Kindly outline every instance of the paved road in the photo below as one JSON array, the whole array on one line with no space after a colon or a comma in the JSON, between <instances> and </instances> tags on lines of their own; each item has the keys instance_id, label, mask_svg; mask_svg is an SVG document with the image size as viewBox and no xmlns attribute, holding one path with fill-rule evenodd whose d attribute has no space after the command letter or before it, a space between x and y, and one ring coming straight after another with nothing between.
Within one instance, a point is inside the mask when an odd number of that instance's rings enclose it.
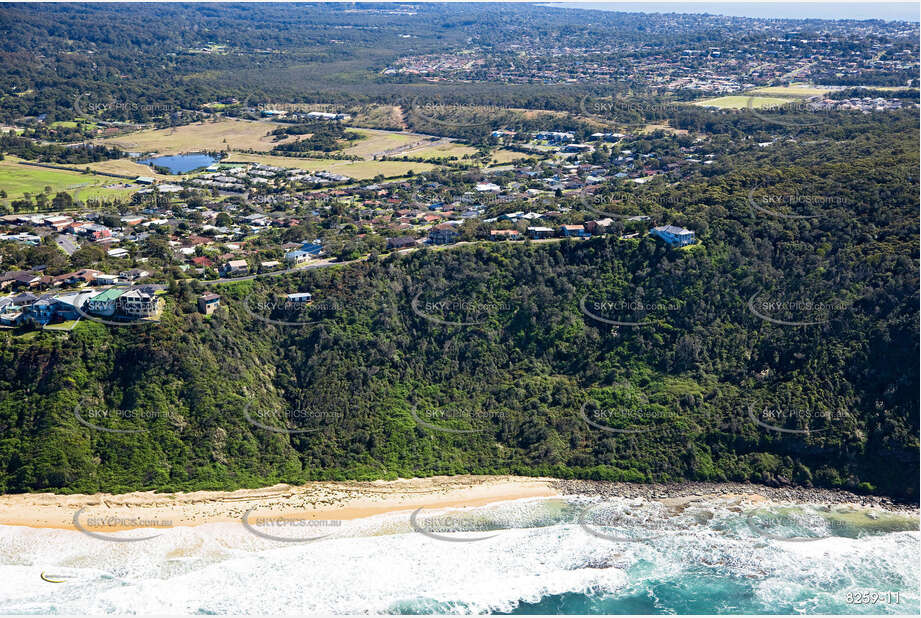
<instances>
[{"instance_id":1,"label":"paved road","mask_svg":"<svg viewBox=\"0 0 921 618\"><path fill-rule=\"evenodd\" d=\"M79 247L77 238L71 235L58 235L55 239L55 241L60 248L69 256L73 254Z\"/></svg>"}]
</instances>

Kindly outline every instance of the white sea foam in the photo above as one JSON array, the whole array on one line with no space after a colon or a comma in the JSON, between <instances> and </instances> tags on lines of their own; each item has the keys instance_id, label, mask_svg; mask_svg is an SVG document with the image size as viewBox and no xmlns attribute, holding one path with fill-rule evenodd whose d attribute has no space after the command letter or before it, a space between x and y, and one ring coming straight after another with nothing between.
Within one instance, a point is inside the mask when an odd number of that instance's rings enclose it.
<instances>
[{"instance_id":1,"label":"white sea foam","mask_svg":"<svg viewBox=\"0 0 921 618\"><path fill-rule=\"evenodd\" d=\"M694 506L655 529L655 541L629 543L605 540L588 533L576 520L584 500L540 500L519 501L471 509L420 512L423 528L447 521L458 524L459 532L438 530L438 535L458 539L496 537L477 542L446 542L413 531L406 511L348 522L326 539L308 543L282 543L256 537L234 523L165 530L159 538L135 543L108 543L75 532L0 526L0 613L266 613L270 614L395 612L424 608L444 612L475 613L512 610L521 602L536 603L546 596L577 592L611 600L649 588L649 582L678 578L684 573L703 572L750 580L763 606L810 612L834 607L846 613L842 592L854 587L885 589L918 588L919 533L896 532L856 539L834 538L805 543L785 542L756 535L745 523L744 515L717 504ZM653 515L664 517L660 506L616 501L606 507L629 514L649 527ZM917 593L905 592L902 607L917 607ZM41 572L65 580L62 584L42 581Z\"/></svg>"}]
</instances>

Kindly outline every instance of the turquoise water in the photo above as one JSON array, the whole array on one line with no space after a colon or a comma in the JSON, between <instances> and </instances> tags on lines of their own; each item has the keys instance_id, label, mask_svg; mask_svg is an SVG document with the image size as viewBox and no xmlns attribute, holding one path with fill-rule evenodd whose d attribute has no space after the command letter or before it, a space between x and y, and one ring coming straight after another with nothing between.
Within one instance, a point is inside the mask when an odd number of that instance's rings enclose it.
<instances>
[{"instance_id":1,"label":"turquoise water","mask_svg":"<svg viewBox=\"0 0 921 618\"><path fill-rule=\"evenodd\" d=\"M139 160L138 163L145 165L153 165L167 169L173 174L180 174L189 172L198 169L210 166L218 160L211 156L206 154L197 153L195 154L187 154L156 157Z\"/></svg>"},{"instance_id":2,"label":"turquoise water","mask_svg":"<svg viewBox=\"0 0 921 618\"><path fill-rule=\"evenodd\" d=\"M145 613L194 614L417 614L440 613L519 614L919 614L919 538L917 515L793 505L752 505L735 499L703 500L679 507L621 499L605 502L574 495L565 499L532 499L466 509L396 513L347 522L322 531L274 527L266 530L275 536L329 534L310 543L283 543L252 534L239 524L217 524L160 530L161 536L138 542L109 542L75 532L0 526L0 613L67 614ZM899 593L899 603L849 604L848 593ZM116 533L121 538L150 536L151 530ZM41 574L50 574L62 584L42 581Z\"/></svg>"}]
</instances>

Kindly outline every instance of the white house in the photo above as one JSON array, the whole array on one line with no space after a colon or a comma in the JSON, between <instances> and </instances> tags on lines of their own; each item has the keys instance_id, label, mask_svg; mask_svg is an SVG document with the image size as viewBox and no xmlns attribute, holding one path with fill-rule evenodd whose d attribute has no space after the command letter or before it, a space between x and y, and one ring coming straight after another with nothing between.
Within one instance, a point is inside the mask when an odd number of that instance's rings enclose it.
<instances>
[{"instance_id":1,"label":"white house","mask_svg":"<svg viewBox=\"0 0 921 618\"><path fill-rule=\"evenodd\" d=\"M694 244L695 240L695 233L691 230L682 227L667 225L653 228L649 233L660 238L669 244L675 246L684 246Z\"/></svg>"}]
</instances>

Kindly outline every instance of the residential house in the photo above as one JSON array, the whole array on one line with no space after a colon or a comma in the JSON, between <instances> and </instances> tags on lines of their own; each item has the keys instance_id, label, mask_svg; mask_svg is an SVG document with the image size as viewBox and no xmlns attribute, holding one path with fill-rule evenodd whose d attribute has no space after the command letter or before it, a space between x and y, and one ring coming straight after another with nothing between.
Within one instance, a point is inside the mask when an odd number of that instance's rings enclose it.
<instances>
[{"instance_id":1,"label":"residential house","mask_svg":"<svg viewBox=\"0 0 921 618\"><path fill-rule=\"evenodd\" d=\"M568 144L562 148L562 152L567 153L579 153L594 152L594 147L589 144Z\"/></svg>"},{"instance_id":2,"label":"residential house","mask_svg":"<svg viewBox=\"0 0 921 618\"><path fill-rule=\"evenodd\" d=\"M658 237L673 246L687 246L695 243L695 235L694 231L682 227L668 225L656 227L650 230L650 234Z\"/></svg>"},{"instance_id":3,"label":"residential house","mask_svg":"<svg viewBox=\"0 0 921 618\"><path fill-rule=\"evenodd\" d=\"M417 245L418 241L414 238L407 236L400 236L402 237L388 238L386 246L388 250L401 249L413 247Z\"/></svg>"},{"instance_id":4,"label":"residential house","mask_svg":"<svg viewBox=\"0 0 921 618\"><path fill-rule=\"evenodd\" d=\"M100 273L100 271L92 269L81 269L77 271L60 275L55 278L55 285L59 285L63 284L69 286L81 284L84 285L93 282Z\"/></svg>"},{"instance_id":5,"label":"residential house","mask_svg":"<svg viewBox=\"0 0 921 618\"><path fill-rule=\"evenodd\" d=\"M206 293L198 298L198 308L200 312L206 315L211 315L220 305L220 296L213 293Z\"/></svg>"},{"instance_id":6,"label":"residential house","mask_svg":"<svg viewBox=\"0 0 921 618\"><path fill-rule=\"evenodd\" d=\"M33 271L15 271L6 273L0 276L0 289L11 287L12 289L31 288L38 287L42 279L41 275Z\"/></svg>"},{"instance_id":7,"label":"residential house","mask_svg":"<svg viewBox=\"0 0 921 618\"><path fill-rule=\"evenodd\" d=\"M296 266L306 263L313 258L312 254L306 251L299 249L287 252L285 255L285 260L289 265Z\"/></svg>"},{"instance_id":8,"label":"residential house","mask_svg":"<svg viewBox=\"0 0 921 618\"><path fill-rule=\"evenodd\" d=\"M125 271L120 272L119 275L121 278L130 281L135 281L141 279L150 275L149 271L141 269L136 268Z\"/></svg>"},{"instance_id":9,"label":"residential house","mask_svg":"<svg viewBox=\"0 0 921 618\"><path fill-rule=\"evenodd\" d=\"M118 307L118 298L127 291L126 290L112 287L92 297L86 301L86 310L90 313L103 316L112 316Z\"/></svg>"},{"instance_id":10,"label":"residential house","mask_svg":"<svg viewBox=\"0 0 921 618\"><path fill-rule=\"evenodd\" d=\"M584 228L591 234L600 234L607 233L608 229L614 224L614 220L610 217L601 219L588 221L584 223Z\"/></svg>"},{"instance_id":11,"label":"residential house","mask_svg":"<svg viewBox=\"0 0 921 618\"><path fill-rule=\"evenodd\" d=\"M224 275L238 275L247 273L249 268L246 260L230 260L225 265L223 271Z\"/></svg>"},{"instance_id":12,"label":"residential house","mask_svg":"<svg viewBox=\"0 0 921 618\"><path fill-rule=\"evenodd\" d=\"M61 231L69 227L73 222L72 218L65 216L54 216L45 218L45 224L57 231Z\"/></svg>"},{"instance_id":13,"label":"residential house","mask_svg":"<svg viewBox=\"0 0 921 618\"><path fill-rule=\"evenodd\" d=\"M546 140L551 143L560 143L573 141L575 138L574 133L551 131L543 131L535 133L535 138L538 140Z\"/></svg>"},{"instance_id":14,"label":"residential house","mask_svg":"<svg viewBox=\"0 0 921 618\"><path fill-rule=\"evenodd\" d=\"M14 299L14 297L0 297L0 325L11 326L18 324L22 316L22 306L18 305Z\"/></svg>"},{"instance_id":15,"label":"residential house","mask_svg":"<svg viewBox=\"0 0 921 618\"><path fill-rule=\"evenodd\" d=\"M79 318L80 314L77 308L82 302L82 298L85 292L72 292L65 294L61 294L54 297L54 302L52 306L52 310L54 317L63 320L74 320Z\"/></svg>"},{"instance_id":16,"label":"residential house","mask_svg":"<svg viewBox=\"0 0 921 618\"><path fill-rule=\"evenodd\" d=\"M118 281L118 277L119 276L101 273L96 275L94 282L95 285L115 285Z\"/></svg>"},{"instance_id":17,"label":"residential house","mask_svg":"<svg viewBox=\"0 0 921 618\"><path fill-rule=\"evenodd\" d=\"M521 235L518 230L510 229L506 229L502 230L490 230L490 236L492 240L516 240L520 239Z\"/></svg>"},{"instance_id":18,"label":"residential house","mask_svg":"<svg viewBox=\"0 0 921 618\"><path fill-rule=\"evenodd\" d=\"M554 232L552 228L546 227L534 226L532 227L528 227L527 230L530 238L535 240L539 239L550 238L553 236Z\"/></svg>"},{"instance_id":19,"label":"residential house","mask_svg":"<svg viewBox=\"0 0 921 618\"><path fill-rule=\"evenodd\" d=\"M53 310L54 298L52 294L45 294L36 299L33 303L25 307L23 312L22 321L26 322L30 322L34 325L45 325L51 322L54 314Z\"/></svg>"},{"instance_id":20,"label":"residential house","mask_svg":"<svg viewBox=\"0 0 921 618\"><path fill-rule=\"evenodd\" d=\"M570 237L586 238L590 236L590 235L585 229L583 225L566 224L559 226L560 233L563 237L572 238Z\"/></svg>"},{"instance_id":21,"label":"residential house","mask_svg":"<svg viewBox=\"0 0 921 618\"><path fill-rule=\"evenodd\" d=\"M99 241L107 239L112 236L110 229L102 225L94 224L86 224L79 228L78 233L89 237L95 241Z\"/></svg>"},{"instance_id":22,"label":"residential house","mask_svg":"<svg viewBox=\"0 0 921 618\"><path fill-rule=\"evenodd\" d=\"M304 242L301 246L301 250L306 252L310 254L315 257L320 256L323 252L322 244L319 239L317 239L311 242Z\"/></svg>"},{"instance_id":23,"label":"residential house","mask_svg":"<svg viewBox=\"0 0 921 618\"><path fill-rule=\"evenodd\" d=\"M118 298L118 309L125 315L136 318L147 318L156 317L160 309L161 301L152 290L138 289L133 289L121 294Z\"/></svg>"},{"instance_id":24,"label":"residential house","mask_svg":"<svg viewBox=\"0 0 921 618\"><path fill-rule=\"evenodd\" d=\"M292 293L285 295L286 305L301 305L306 304L312 302L312 293Z\"/></svg>"},{"instance_id":25,"label":"residential house","mask_svg":"<svg viewBox=\"0 0 921 618\"><path fill-rule=\"evenodd\" d=\"M442 245L456 242L460 235L457 229L453 225L446 223L434 226L429 233L429 238L432 244Z\"/></svg>"}]
</instances>

